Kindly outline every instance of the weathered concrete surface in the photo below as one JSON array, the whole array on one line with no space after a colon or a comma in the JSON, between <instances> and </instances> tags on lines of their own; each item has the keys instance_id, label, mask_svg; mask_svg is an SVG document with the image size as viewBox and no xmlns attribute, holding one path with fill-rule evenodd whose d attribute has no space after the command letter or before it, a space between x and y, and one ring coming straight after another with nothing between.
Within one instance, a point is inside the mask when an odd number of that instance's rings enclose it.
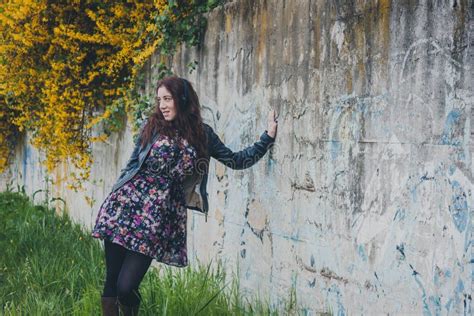
<instances>
[{"instance_id":1,"label":"weathered concrete surface","mask_svg":"<svg viewBox=\"0 0 474 316\"><path fill-rule=\"evenodd\" d=\"M91 229L96 219L98 209L118 177L120 169L124 167L133 149L132 130L128 126L124 131L110 136L106 143L97 144L91 149L95 161L91 169L91 177L90 182L84 184L85 190L76 192L67 188L66 175L77 170L66 164L60 165L53 174L48 174L39 162L45 159L44 154L30 145L29 135L23 140L23 145L18 147L15 153L16 159L7 172L0 175L0 189L4 190L9 185L16 191L18 186L23 186L29 195L34 197L34 202L44 202L49 201L50 206L55 206L58 213L64 211L66 202L67 212L72 216L75 221ZM66 201L55 200L55 198L60 198Z\"/></svg>"},{"instance_id":2,"label":"weathered concrete surface","mask_svg":"<svg viewBox=\"0 0 474 316\"><path fill-rule=\"evenodd\" d=\"M212 254L228 262L228 270L234 270L239 262L241 284L252 293L259 289L276 304L288 296L290 286L296 286L299 302L315 313L331 309L336 314L470 314L473 277L471 239L473 212L472 186L473 180L472 168L473 38L472 1L252 1L233 1L211 14L204 45L197 49L182 49L174 61L177 72L190 78L198 88L203 104L208 106L206 116L227 143L236 150L252 142L265 127L266 113L272 105L280 112L277 147L256 166L245 171L233 171L214 164L215 175L210 180L212 225L197 217L193 222L193 252L198 259ZM184 66L195 58L200 63L197 71L188 76Z\"/></svg>"},{"instance_id":3,"label":"weathered concrete surface","mask_svg":"<svg viewBox=\"0 0 474 316\"><path fill-rule=\"evenodd\" d=\"M296 289L298 303L306 307L307 315L332 310L334 314L393 315L467 315L472 313L473 254L472 250L473 192L473 165L472 90L473 32L472 1L331 1L235 0L211 13L203 45L199 48L181 48L173 61L175 71L193 81L204 106L204 115L228 146L236 150L251 144L266 127L266 113L274 105L280 114L277 144L254 168L235 172L213 161L209 180L210 216L207 224L199 213L189 212L188 250L192 261L223 260L229 273L237 271L243 293L266 295L276 308L288 297L291 286ZM96 146L93 179L87 193L96 203L88 206L83 195L73 194L61 187L53 188L55 195L65 196L74 217L90 226L103 199L132 149L129 130L113 137L110 145ZM31 191L43 186L38 175L33 174L37 158L28 146L20 154L11 175ZM197 71L187 75L185 65L195 59L199 62ZM151 78L147 89L152 92L153 82Z\"/></svg>"}]
</instances>

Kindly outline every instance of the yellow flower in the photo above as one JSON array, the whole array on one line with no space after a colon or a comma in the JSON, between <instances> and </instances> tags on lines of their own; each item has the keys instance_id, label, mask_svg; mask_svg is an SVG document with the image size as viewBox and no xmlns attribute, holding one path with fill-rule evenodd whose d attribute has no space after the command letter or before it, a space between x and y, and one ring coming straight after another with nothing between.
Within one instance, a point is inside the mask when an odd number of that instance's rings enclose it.
<instances>
[{"instance_id":1,"label":"yellow flower","mask_svg":"<svg viewBox=\"0 0 474 316\"><path fill-rule=\"evenodd\" d=\"M163 36L155 20L156 15L165 15L179 23L180 18L171 14L166 0L121 3L117 2L107 2L99 9L85 3L85 9L75 5L80 0L74 0L67 4L57 5L45 0L29 1L14 0L0 3L0 35L2 39L0 46L0 172L4 171L13 152L12 138L20 132L33 131L31 143L46 155L41 163L50 173L64 163L71 168L66 186L72 190L83 189L82 183L89 178L92 164L91 147L93 142L106 140L108 136L104 131L93 137L90 130L100 123L115 123L136 107L137 102L131 93L136 87L136 79L145 62L163 46ZM74 16L73 24L68 18ZM130 77L127 82L123 76Z\"/></svg>"}]
</instances>

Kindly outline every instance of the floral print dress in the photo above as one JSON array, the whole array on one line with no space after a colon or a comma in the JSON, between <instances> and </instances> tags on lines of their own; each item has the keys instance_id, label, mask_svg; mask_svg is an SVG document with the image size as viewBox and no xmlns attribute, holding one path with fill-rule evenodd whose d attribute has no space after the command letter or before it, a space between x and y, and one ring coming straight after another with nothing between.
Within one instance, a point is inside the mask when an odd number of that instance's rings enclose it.
<instances>
[{"instance_id":1,"label":"floral print dress","mask_svg":"<svg viewBox=\"0 0 474 316\"><path fill-rule=\"evenodd\" d=\"M91 236L95 238L105 239L131 250L144 254L164 263L175 266L183 267L188 265L186 241L187 213L183 182L184 177L193 167L196 157L195 148L179 135L171 137L161 134L152 146L145 160L136 175L121 187L109 194L100 207Z\"/></svg>"}]
</instances>

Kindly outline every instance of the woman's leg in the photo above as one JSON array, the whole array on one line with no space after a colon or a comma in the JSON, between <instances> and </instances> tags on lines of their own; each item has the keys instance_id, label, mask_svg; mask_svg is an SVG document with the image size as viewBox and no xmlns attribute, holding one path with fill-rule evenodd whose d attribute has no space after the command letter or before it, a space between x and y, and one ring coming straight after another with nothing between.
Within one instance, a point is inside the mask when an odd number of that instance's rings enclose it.
<instances>
[{"instance_id":1,"label":"woman's leg","mask_svg":"<svg viewBox=\"0 0 474 316\"><path fill-rule=\"evenodd\" d=\"M107 240L104 240L105 255L106 267L106 278L105 282L102 297L117 297L117 281L124 261L126 256L127 249L117 244L111 242Z\"/></svg>"},{"instance_id":2,"label":"woman's leg","mask_svg":"<svg viewBox=\"0 0 474 316\"><path fill-rule=\"evenodd\" d=\"M151 263L153 258L137 252L127 250L126 255L121 268L117 283L117 294L119 302L127 306L135 306L139 304L141 300L141 296L138 290L140 284Z\"/></svg>"}]
</instances>

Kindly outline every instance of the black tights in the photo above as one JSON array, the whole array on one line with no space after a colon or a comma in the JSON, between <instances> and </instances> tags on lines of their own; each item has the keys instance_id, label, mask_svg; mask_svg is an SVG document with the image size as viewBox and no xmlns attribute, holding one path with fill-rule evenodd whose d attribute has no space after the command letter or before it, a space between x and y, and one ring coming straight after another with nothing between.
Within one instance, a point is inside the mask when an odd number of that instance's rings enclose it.
<instances>
[{"instance_id":1,"label":"black tights","mask_svg":"<svg viewBox=\"0 0 474 316\"><path fill-rule=\"evenodd\" d=\"M106 263L106 278L102 296L105 297L118 297L118 300L124 305L130 306L137 305L141 300L141 296L138 290L140 284L151 263L153 258L137 252L129 250L117 244L104 240L105 255Z\"/></svg>"}]
</instances>

